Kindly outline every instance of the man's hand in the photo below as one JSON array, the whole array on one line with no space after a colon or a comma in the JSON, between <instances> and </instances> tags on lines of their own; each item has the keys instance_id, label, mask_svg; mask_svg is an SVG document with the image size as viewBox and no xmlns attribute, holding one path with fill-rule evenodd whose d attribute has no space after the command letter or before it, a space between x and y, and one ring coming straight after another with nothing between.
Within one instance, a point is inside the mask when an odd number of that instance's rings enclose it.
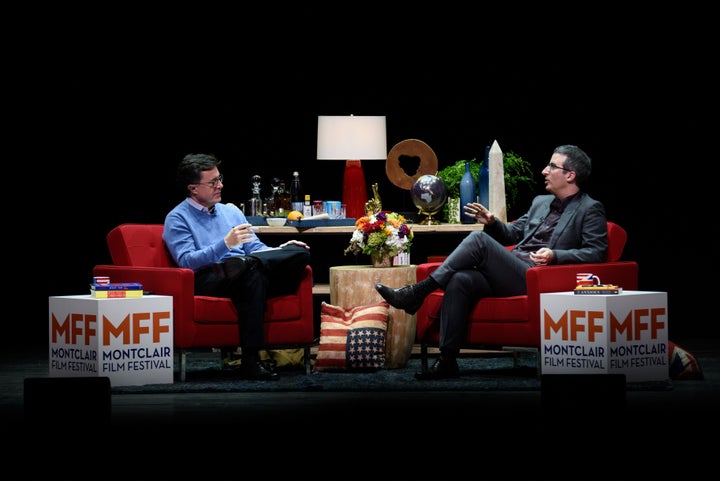
<instances>
[{"instance_id":1,"label":"man's hand","mask_svg":"<svg viewBox=\"0 0 720 481\"><path fill-rule=\"evenodd\" d=\"M311 248L307 244L301 241L295 240L290 240L280 245L281 248L286 246L292 244L304 247L309 250Z\"/></svg>"},{"instance_id":2,"label":"man's hand","mask_svg":"<svg viewBox=\"0 0 720 481\"><path fill-rule=\"evenodd\" d=\"M485 225L488 225L494 223L496 219L494 214L485 208L482 204L476 203L469 203L462 207L466 215Z\"/></svg>"},{"instance_id":3,"label":"man's hand","mask_svg":"<svg viewBox=\"0 0 720 481\"><path fill-rule=\"evenodd\" d=\"M534 252L530 252L529 256L531 260L535 266L540 266L549 265L553 259L554 255L553 251L548 248L541 248Z\"/></svg>"},{"instance_id":4,"label":"man's hand","mask_svg":"<svg viewBox=\"0 0 720 481\"><path fill-rule=\"evenodd\" d=\"M252 225L248 223L233 227L224 238L226 246L230 249L236 247L246 242L252 241L254 235L252 229Z\"/></svg>"}]
</instances>

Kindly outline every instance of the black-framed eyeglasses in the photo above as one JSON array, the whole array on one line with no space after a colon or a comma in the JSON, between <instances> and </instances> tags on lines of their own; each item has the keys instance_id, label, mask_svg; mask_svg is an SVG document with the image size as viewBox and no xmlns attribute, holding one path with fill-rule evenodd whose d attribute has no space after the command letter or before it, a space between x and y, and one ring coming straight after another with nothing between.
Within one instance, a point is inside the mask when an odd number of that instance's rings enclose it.
<instances>
[{"instance_id":1,"label":"black-framed eyeglasses","mask_svg":"<svg viewBox=\"0 0 720 481\"><path fill-rule=\"evenodd\" d=\"M573 170L558 166L552 162L547 163L547 167L549 167L550 171L553 171L555 169L559 169L568 172L572 172Z\"/></svg>"},{"instance_id":2,"label":"black-framed eyeglasses","mask_svg":"<svg viewBox=\"0 0 720 481\"><path fill-rule=\"evenodd\" d=\"M194 184L197 185L205 185L213 189L214 189L218 186L216 185L220 182L223 182L224 176L221 174L215 178L210 181L206 182L201 182Z\"/></svg>"}]
</instances>

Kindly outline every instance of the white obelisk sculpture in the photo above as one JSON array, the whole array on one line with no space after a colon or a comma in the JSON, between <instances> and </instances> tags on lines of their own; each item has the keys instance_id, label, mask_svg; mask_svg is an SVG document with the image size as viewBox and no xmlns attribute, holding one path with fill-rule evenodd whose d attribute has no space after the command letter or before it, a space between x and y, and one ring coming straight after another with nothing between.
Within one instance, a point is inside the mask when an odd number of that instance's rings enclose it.
<instances>
[{"instance_id":1,"label":"white obelisk sculpture","mask_svg":"<svg viewBox=\"0 0 720 481\"><path fill-rule=\"evenodd\" d=\"M489 151L489 163L488 167L489 171L489 204L488 208L496 217L504 222L507 222L507 212L505 188L503 153L495 139Z\"/></svg>"}]
</instances>

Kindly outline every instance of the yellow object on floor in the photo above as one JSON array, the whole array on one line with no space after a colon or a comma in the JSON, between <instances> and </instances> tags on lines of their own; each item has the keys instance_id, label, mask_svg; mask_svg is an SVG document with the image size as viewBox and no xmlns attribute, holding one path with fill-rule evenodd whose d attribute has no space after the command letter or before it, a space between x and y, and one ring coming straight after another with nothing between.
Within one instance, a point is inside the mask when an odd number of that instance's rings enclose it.
<instances>
[{"instance_id":1,"label":"yellow object on floor","mask_svg":"<svg viewBox=\"0 0 720 481\"><path fill-rule=\"evenodd\" d=\"M275 362L277 367L300 366L304 366L304 351L301 347L296 349L282 349L261 351L260 356L261 360L271 360Z\"/></svg>"}]
</instances>

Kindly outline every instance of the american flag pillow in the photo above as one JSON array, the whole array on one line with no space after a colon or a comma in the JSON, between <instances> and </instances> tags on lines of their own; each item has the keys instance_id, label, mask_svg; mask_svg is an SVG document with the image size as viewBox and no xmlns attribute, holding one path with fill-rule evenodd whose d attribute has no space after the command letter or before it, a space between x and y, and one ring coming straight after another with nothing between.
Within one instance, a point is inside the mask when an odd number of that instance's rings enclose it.
<instances>
[{"instance_id":1,"label":"american flag pillow","mask_svg":"<svg viewBox=\"0 0 720 481\"><path fill-rule=\"evenodd\" d=\"M321 311L320 342L314 367L316 371L347 370L370 370L383 368L385 361L385 339L389 308L389 304L385 301L348 309L322 302Z\"/></svg>"}]
</instances>

